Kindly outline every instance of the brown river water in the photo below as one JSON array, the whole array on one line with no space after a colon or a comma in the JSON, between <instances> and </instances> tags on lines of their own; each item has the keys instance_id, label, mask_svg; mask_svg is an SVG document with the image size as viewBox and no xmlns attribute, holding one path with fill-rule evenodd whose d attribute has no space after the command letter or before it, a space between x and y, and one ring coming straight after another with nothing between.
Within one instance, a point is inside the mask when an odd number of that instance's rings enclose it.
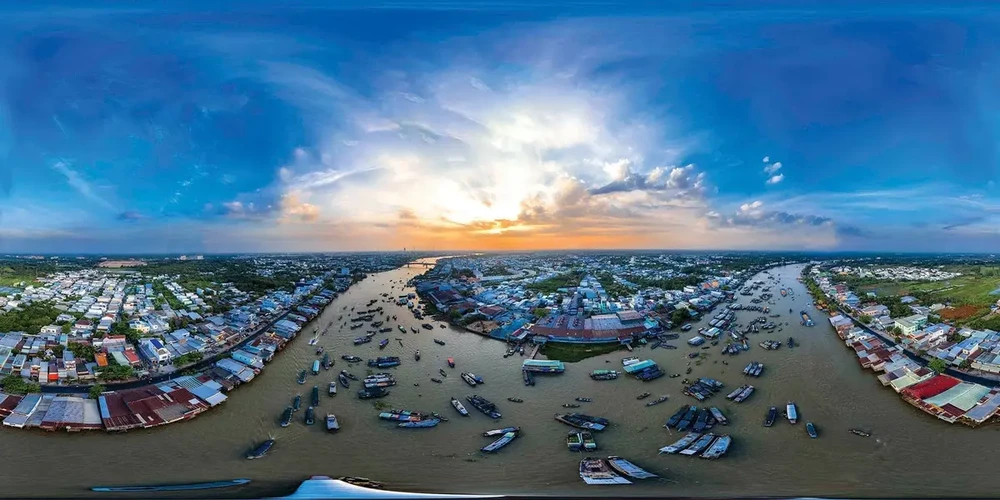
<instances>
[{"instance_id":1,"label":"brown river water","mask_svg":"<svg viewBox=\"0 0 1000 500\"><path fill-rule=\"evenodd\" d=\"M657 450L681 437L661 425L681 405L696 402L681 393L681 376L644 383L628 377L598 383L587 376L594 369L620 369L624 351L569 364L563 375L539 376L534 387L524 387L519 368L522 357L503 358L504 344L453 328L425 331L405 307L379 302L400 321L390 321L393 333L376 335L376 342L355 348L350 341L364 331L338 327L350 317L350 308L367 309L368 300L405 293L401 285L423 268L403 268L370 276L337 299L252 382L230 393L228 402L188 422L114 435L98 432L75 434L0 429L0 456L5 467L0 497L91 497L90 486L186 483L246 477L253 481L244 487L196 493L200 496L245 498L288 494L309 475L366 476L397 490L460 493L723 496L919 496L994 495L1000 481L988 474L969 474L999 459L994 424L977 429L945 424L903 403L891 390L882 387L871 372L861 370L821 313L812 309L804 286L796 281L801 265L770 271L795 293L782 298L772 284L778 321L791 323L782 332L751 334L751 350L734 357L719 355L720 346L703 351L711 355L689 375L712 377L725 383L725 389L706 403L720 408L733 423L716 430L730 433L735 440L728 454L718 461L657 454ZM600 455L620 455L665 478L628 486L586 486L577 475L581 455L566 450L566 427L551 418L578 395L594 399L576 411L609 418L614 425L596 436ZM356 399L357 382L333 398L326 395L327 384L348 364L339 358L346 353L367 359L380 355L399 355L404 364L392 370L399 383L383 401L397 408L438 412L451 418L433 429L400 429L377 418L372 402ZM305 426L299 411L290 427L278 427L279 414L297 392L307 401L313 384L323 392L315 426ZM679 350L637 348L634 355L655 360L666 373L684 373L692 349L684 342L694 331L673 342ZM317 357L307 342L315 325L322 329L334 322L319 343L337 359L335 367L298 385L295 377ZM472 415L463 419L450 407L449 396L461 398L474 392L496 402L504 418L495 422L468 406ZM765 362L765 374L751 382L758 388L748 401L738 405L725 401L724 395L745 381L741 370L750 360ZM501 426L521 426L523 435L498 453L488 456L477 450L491 441L480 433ZM771 429L761 426L768 408L795 400L802 420L795 427L780 419ZM249 447L271 435L278 441L266 459L247 461L244 456ZM769 338L785 341L792 335L801 346L766 352L755 344ZM635 398L642 392L671 395L668 401L652 408ZM326 434L322 416L331 411L338 415L343 429L337 434ZM468 370L484 378L487 384L472 390L457 375ZM798 310L807 308L818 325L810 328L799 325ZM815 422L821 437L809 440L804 421ZM740 310L737 322L744 324L761 313ZM873 431L868 439L847 433L854 426ZM450 374L441 385L430 382L441 367ZM400 334L395 324L417 327L420 333ZM383 352L378 350L377 339L392 339ZM444 361L452 355L459 366L451 371ZM506 397L523 397L523 404L507 403ZM356 366L348 370L362 377L366 368ZM412 360L416 349L421 349L422 361Z\"/></svg>"}]
</instances>

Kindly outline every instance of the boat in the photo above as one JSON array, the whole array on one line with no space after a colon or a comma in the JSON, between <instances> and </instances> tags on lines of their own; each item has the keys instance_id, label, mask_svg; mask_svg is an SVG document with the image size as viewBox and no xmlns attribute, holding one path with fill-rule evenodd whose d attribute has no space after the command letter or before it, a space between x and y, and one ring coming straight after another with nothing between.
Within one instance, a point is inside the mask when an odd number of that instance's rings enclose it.
<instances>
[{"instance_id":1,"label":"boat","mask_svg":"<svg viewBox=\"0 0 1000 500\"><path fill-rule=\"evenodd\" d=\"M433 378L429 379L433 382L438 383L443 383L441 379L431 377Z\"/></svg>"},{"instance_id":2,"label":"boat","mask_svg":"<svg viewBox=\"0 0 1000 500\"><path fill-rule=\"evenodd\" d=\"M293 413L293 409L290 407L286 407L282 414L280 422L280 427L289 427Z\"/></svg>"},{"instance_id":3,"label":"boat","mask_svg":"<svg viewBox=\"0 0 1000 500\"><path fill-rule=\"evenodd\" d=\"M414 354L415 361L419 361L421 359L420 352L418 349Z\"/></svg>"},{"instance_id":4,"label":"boat","mask_svg":"<svg viewBox=\"0 0 1000 500\"><path fill-rule=\"evenodd\" d=\"M796 405L792 402L788 402L786 406L786 415L790 423L793 424L797 423L798 416L797 415L797 410Z\"/></svg>"},{"instance_id":5,"label":"boat","mask_svg":"<svg viewBox=\"0 0 1000 500\"><path fill-rule=\"evenodd\" d=\"M495 452L507 445L514 440L517 436L517 432L512 431L504 434L500 438L486 446L480 450L484 452L489 453Z\"/></svg>"},{"instance_id":6,"label":"boat","mask_svg":"<svg viewBox=\"0 0 1000 500\"><path fill-rule=\"evenodd\" d=\"M634 479L644 479L659 477L637 466L626 459L616 456L609 456L607 459L608 465L617 472L622 475Z\"/></svg>"},{"instance_id":7,"label":"boat","mask_svg":"<svg viewBox=\"0 0 1000 500\"><path fill-rule=\"evenodd\" d=\"M318 343L318 338L315 337L309 340L308 345L313 346L311 345L316 345L317 341Z\"/></svg>"},{"instance_id":8,"label":"boat","mask_svg":"<svg viewBox=\"0 0 1000 500\"><path fill-rule=\"evenodd\" d=\"M581 437L583 441L583 447L585 451L591 451L596 450L598 446L594 437L592 433L585 430L580 432Z\"/></svg>"},{"instance_id":9,"label":"boat","mask_svg":"<svg viewBox=\"0 0 1000 500\"><path fill-rule=\"evenodd\" d=\"M397 325L397 327L401 332L405 334L406 332L406 328L401 325Z\"/></svg>"},{"instance_id":10,"label":"boat","mask_svg":"<svg viewBox=\"0 0 1000 500\"><path fill-rule=\"evenodd\" d=\"M577 397L576 396L575 401L580 402L592 402L592 400L591 398L583 397Z\"/></svg>"},{"instance_id":11,"label":"boat","mask_svg":"<svg viewBox=\"0 0 1000 500\"><path fill-rule=\"evenodd\" d=\"M342 359L351 363L354 363L363 361L363 359L359 357L351 355L344 355L340 357L342 358Z\"/></svg>"},{"instance_id":12,"label":"boat","mask_svg":"<svg viewBox=\"0 0 1000 500\"><path fill-rule=\"evenodd\" d=\"M451 403L454 408L463 416L469 416L469 412L460 401L454 398L451 398Z\"/></svg>"},{"instance_id":13,"label":"boat","mask_svg":"<svg viewBox=\"0 0 1000 500\"><path fill-rule=\"evenodd\" d=\"M519 398L509 397L506 399L510 402L517 403L523 403L523 399Z\"/></svg>"},{"instance_id":14,"label":"boat","mask_svg":"<svg viewBox=\"0 0 1000 500\"><path fill-rule=\"evenodd\" d=\"M506 428L495 429L483 432L483 437L492 437L502 435L508 432L519 432L521 428L517 427L504 427Z\"/></svg>"},{"instance_id":15,"label":"boat","mask_svg":"<svg viewBox=\"0 0 1000 500\"><path fill-rule=\"evenodd\" d=\"M445 345L445 342L441 340L437 339L432 340L437 344L441 345Z\"/></svg>"},{"instance_id":16,"label":"boat","mask_svg":"<svg viewBox=\"0 0 1000 500\"><path fill-rule=\"evenodd\" d=\"M429 428L437 426L441 421L440 419L436 418L430 418L414 421L401 422L397 426L401 428Z\"/></svg>"},{"instance_id":17,"label":"boat","mask_svg":"<svg viewBox=\"0 0 1000 500\"><path fill-rule=\"evenodd\" d=\"M612 370L594 370L589 376L594 380L611 380L619 378L619 372Z\"/></svg>"},{"instance_id":18,"label":"boat","mask_svg":"<svg viewBox=\"0 0 1000 500\"><path fill-rule=\"evenodd\" d=\"M607 485L630 484L632 483L609 468L605 461L599 458L591 458L589 457L582 460L579 467L581 480L582 478L587 485Z\"/></svg>"},{"instance_id":19,"label":"boat","mask_svg":"<svg viewBox=\"0 0 1000 500\"><path fill-rule=\"evenodd\" d=\"M449 367L453 368L455 367L455 363L453 358L452 357L448 357L450 358L447 358L447 363Z\"/></svg>"},{"instance_id":20,"label":"boat","mask_svg":"<svg viewBox=\"0 0 1000 500\"><path fill-rule=\"evenodd\" d=\"M395 366L399 366L401 363L400 358L395 356L383 356L377 358L373 360L371 359L366 362L369 367L386 368Z\"/></svg>"},{"instance_id":21,"label":"boat","mask_svg":"<svg viewBox=\"0 0 1000 500\"><path fill-rule=\"evenodd\" d=\"M708 429L708 417L710 413L709 411L699 409L698 414L694 422L692 430L695 432L702 432Z\"/></svg>"},{"instance_id":22,"label":"boat","mask_svg":"<svg viewBox=\"0 0 1000 500\"><path fill-rule=\"evenodd\" d=\"M494 404L488 400L477 395L473 395L466 398L475 408L493 419L498 419L503 415L499 412Z\"/></svg>"},{"instance_id":23,"label":"boat","mask_svg":"<svg viewBox=\"0 0 1000 500\"><path fill-rule=\"evenodd\" d=\"M677 425L676 429L679 431L685 431L689 429L695 421L699 408L696 406L689 406L688 409L682 417Z\"/></svg>"},{"instance_id":24,"label":"boat","mask_svg":"<svg viewBox=\"0 0 1000 500\"><path fill-rule=\"evenodd\" d=\"M298 377L297 382L299 384L304 384L305 382L306 374L306 370L301 370Z\"/></svg>"},{"instance_id":25,"label":"boat","mask_svg":"<svg viewBox=\"0 0 1000 500\"><path fill-rule=\"evenodd\" d=\"M683 450L680 451L679 454L687 456L697 455L707 448L714 441L717 436L711 433L708 433L703 435L692 444Z\"/></svg>"},{"instance_id":26,"label":"boat","mask_svg":"<svg viewBox=\"0 0 1000 500\"><path fill-rule=\"evenodd\" d=\"M322 365L324 369L329 370L330 368L333 364L330 358L328 353L324 353L323 360L322 358L321 365Z\"/></svg>"},{"instance_id":27,"label":"boat","mask_svg":"<svg viewBox=\"0 0 1000 500\"><path fill-rule=\"evenodd\" d=\"M644 399L650 396L650 393L646 392L645 392L641 394L635 399L640 400Z\"/></svg>"},{"instance_id":28,"label":"boat","mask_svg":"<svg viewBox=\"0 0 1000 500\"><path fill-rule=\"evenodd\" d=\"M342 371L339 375L338 378L341 384L345 389L350 387L349 386L349 381L346 375L346 372Z\"/></svg>"},{"instance_id":29,"label":"boat","mask_svg":"<svg viewBox=\"0 0 1000 500\"><path fill-rule=\"evenodd\" d=\"M664 426L664 427L668 428L672 427L677 426L683 417L689 410L689 405L683 405L675 414L668 418Z\"/></svg>"},{"instance_id":30,"label":"boat","mask_svg":"<svg viewBox=\"0 0 1000 500\"><path fill-rule=\"evenodd\" d=\"M337 381L333 381L329 383L328 388L328 394L331 396L336 396L337 392Z\"/></svg>"},{"instance_id":31,"label":"boat","mask_svg":"<svg viewBox=\"0 0 1000 500\"><path fill-rule=\"evenodd\" d=\"M311 398L311 406L315 407L318 406L319 402L319 388L316 384L312 389Z\"/></svg>"},{"instance_id":32,"label":"boat","mask_svg":"<svg viewBox=\"0 0 1000 500\"><path fill-rule=\"evenodd\" d=\"M329 432L335 432L340 430L340 426L336 416L331 413L326 415L326 427Z\"/></svg>"},{"instance_id":33,"label":"boat","mask_svg":"<svg viewBox=\"0 0 1000 500\"><path fill-rule=\"evenodd\" d=\"M560 422L570 426L582 429L596 431L602 431L611 423L606 419L578 413L569 413L567 414L556 414L555 419Z\"/></svg>"},{"instance_id":34,"label":"boat","mask_svg":"<svg viewBox=\"0 0 1000 500\"><path fill-rule=\"evenodd\" d=\"M353 341L354 345L359 345L371 342L372 338L368 336L363 336L365 337L359 337L354 339Z\"/></svg>"},{"instance_id":35,"label":"boat","mask_svg":"<svg viewBox=\"0 0 1000 500\"><path fill-rule=\"evenodd\" d=\"M315 422L315 418L314 407L311 406L307 408L305 415L305 425L313 425Z\"/></svg>"},{"instance_id":36,"label":"boat","mask_svg":"<svg viewBox=\"0 0 1000 500\"><path fill-rule=\"evenodd\" d=\"M522 374L525 386L535 386L534 377L530 371L522 369Z\"/></svg>"},{"instance_id":37,"label":"boat","mask_svg":"<svg viewBox=\"0 0 1000 500\"><path fill-rule=\"evenodd\" d=\"M387 345L389 343L389 339L383 339L379 344L379 349L384 349Z\"/></svg>"},{"instance_id":38,"label":"boat","mask_svg":"<svg viewBox=\"0 0 1000 500\"><path fill-rule=\"evenodd\" d=\"M181 491L188 491L225 488L229 487L238 486L250 483L251 479L235 479L229 480L200 483L165 485L133 486L104 486L92 487L90 491L99 492L158 492Z\"/></svg>"},{"instance_id":39,"label":"boat","mask_svg":"<svg viewBox=\"0 0 1000 500\"><path fill-rule=\"evenodd\" d=\"M715 459L720 457L726 453L732 441L731 435L726 434L719 437L711 444L705 452L701 454L701 458L710 459Z\"/></svg>"},{"instance_id":40,"label":"boat","mask_svg":"<svg viewBox=\"0 0 1000 500\"><path fill-rule=\"evenodd\" d=\"M470 373L464 372L460 374L462 378L469 386L474 387L477 385L477 382Z\"/></svg>"},{"instance_id":41,"label":"boat","mask_svg":"<svg viewBox=\"0 0 1000 500\"><path fill-rule=\"evenodd\" d=\"M301 395L297 394L293 399L291 407L293 411L297 411L300 409L301 405Z\"/></svg>"},{"instance_id":42,"label":"boat","mask_svg":"<svg viewBox=\"0 0 1000 500\"><path fill-rule=\"evenodd\" d=\"M667 401L669 397L666 395L664 395L652 401L646 403L646 406L649 407L654 406L663 402Z\"/></svg>"},{"instance_id":43,"label":"boat","mask_svg":"<svg viewBox=\"0 0 1000 500\"><path fill-rule=\"evenodd\" d=\"M818 436L817 430L812 422L807 422L806 425L806 429L807 433L810 437L811 438L817 438Z\"/></svg>"},{"instance_id":44,"label":"boat","mask_svg":"<svg viewBox=\"0 0 1000 500\"><path fill-rule=\"evenodd\" d=\"M708 410L711 412L712 417L714 417L716 421L722 425L728 425L729 423L728 419L717 407L712 407Z\"/></svg>"},{"instance_id":45,"label":"boat","mask_svg":"<svg viewBox=\"0 0 1000 500\"><path fill-rule=\"evenodd\" d=\"M433 326L427 323L424 323L420 326L423 328L427 330L432 330L433 328Z\"/></svg>"},{"instance_id":46,"label":"boat","mask_svg":"<svg viewBox=\"0 0 1000 500\"><path fill-rule=\"evenodd\" d=\"M254 459L263 458L269 451L275 443L275 439L268 439L257 446L249 452L246 456L247 459Z\"/></svg>"},{"instance_id":47,"label":"boat","mask_svg":"<svg viewBox=\"0 0 1000 500\"><path fill-rule=\"evenodd\" d=\"M692 432L687 434L679 440L674 443L659 450L659 454L675 454L685 449L700 437L701 437L701 433Z\"/></svg>"},{"instance_id":48,"label":"boat","mask_svg":"<svg viewBox=\"0 0 1000 500\"><path fill-rule=\"evenodd\" d=\"M312 374L314 375L318 375L320 368L320 364L319 360L315 360L313 361L312 370Z\"/></svg>"},{"instance_id":49,"label":"boat","mask_svg":"<svg viewBox=\"0 0 1000 500\"><path fill-rule=\"evenodd\" d=\"M439 369L439 373L442 377L446 377L448 376L446 372L442 369Z\"/></svg>"},{"instance_id":50,"label":"boat","mask_svg":"<svg viewBox=\"0 0 1000 500\"><path fill-rule=\"evenodd\" d=\"M772 405L769 410L766 418L764 424L765 427L771 427L776 419L777 413L777 408Z\"/></svg>"},{"instance_id":51,"label":"boat","mask_svg":"<svg viewBox=\"0 0 1000 500\"><path fill-rule=\"evenodd\" d=\"M856 435L863 437L870 437L872 433L859 429L850 429L849 432Z\"/></svg>"},{"instance_id":52,"label":"boat","mask_svg":"<svg viewBox=\"0 0 1000 500\"><path fill-rule=\"evenodd\" d=\"M567 408L578 408L581 406L578 404L563 404L562 407Z\"/></svg>"},{"instance_id":53,"label":"boat","mask_svg":"<svg viewBox=\"0 0 1000 500\"><path fill-rule=\"evenodd\" d=\"M576 431L571 431L567 434L566 443L567 441L567 446L570 451L581 451L583 444L583 439L581 433Z\"/></svg>"},{"instance_id":54,"label":"boat","mask_svg":"<svg viewBox=\"0 0 1000 500\"><path fill-rule=\"evenodd\" d=\"M365 399L380 398L389 395L390 391L387 390L380 387L373 387L371 388L366 388L358 391L358 395L359 399Z\"/></svg>"},{"instance_id":55,"label":"boat","mask_svg":"<svg viewBox=\"0 0 1000 500\"><path fill-rule=\"evenodd\" d=\"M355 376L349 372L343 371L343 374L349 379L354 381L358 381L359 380L358 377Z\"/></svg>"}]
</instances>

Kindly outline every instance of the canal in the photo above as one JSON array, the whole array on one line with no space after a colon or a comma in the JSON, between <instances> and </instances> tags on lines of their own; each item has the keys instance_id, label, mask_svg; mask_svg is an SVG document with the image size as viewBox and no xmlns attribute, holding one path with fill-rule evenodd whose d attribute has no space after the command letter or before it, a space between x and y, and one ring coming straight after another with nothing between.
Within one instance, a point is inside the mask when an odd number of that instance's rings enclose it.
<instances>
[{"instance_id":1,"label":"canal","mask_svg":"<svg viewBox=\"0 0 1000 500\"><path fill-rule=\"evenodd\" d=\"M228 402L188 422L116 435L97 432L73 434L0 429L0 447L6 474L0 497L88 496L92 485L184 483L247 477L254 481L243 488L204 494L239 498L285 494L310 475L363 476L382 481L391 489L435 492L710 496L992 496L1000 482L987 473L970 482L970 471L982 470L1000 456L991 441L996 425L977 429L945 424L912 408L879 384L871 372L861 370L821 313L809 307L810 297L796 279L802 267L796 264L769 271L795 293L782 298L773 284L776 320L789 323L781 333L751 335L751 350L736 357L721 356L717 347L702 351L710 355L689 376L714 377L727 387L707 403L720 407L733 423L723 429L735 438L729 454L717 461L657 454L657 450L681 437L661 425L681 405L695 402L681 393L681 376L645 383L629 378L597 383L587 376L592 369L620 368L624 351L567 365L566 374L538 377L536 387L523 387L519 357L504 359L502 343L450 328L425 331L405 307L379 302L400 320L391 322L390 344L380 352L376 342L355 348L350 341L360 333L339 326L350 316L350 308L367 309L369 300L404 293L403 284L423 268L403 268L370 276L337 299L251 383L230 393ZM576 411L610 418L615 425L597 436L600 456L621 455L666 479L617 488L585 486L577 474L580 455L566 451L565 436L569 429L551 418L578 395L594 399ZM339 357L344 353L370 358L380 355L399 355L404 365L393 370L399 384L384 401L394 407L443 413L452 419L432 429L400 429L377 419L372 403L354 398L357 383L334 398L326 397L326 386L346 364ZM297 392L306 397L314 384L323 392L316 426L303 425L301 411L287 429L276 425L281 412ZM318 342L337 359L334 368L297 385L296 374L318 357L307 341L314 325L322 329L334 323ZM462 419L450 407L448 400L475 392L497 403L504 416L496 423L478 412ZM686 335L682 335L676 350L638 348L634 355L655 360L667 373L683 373L688 365ZM769 429L761 426L768 407L796 401L802 421L813 421L820 431L819 439L809 439L801 422L793 426L782 420ZM747 402L736 406L723 398L729 389L745 383L742 369L751 359L766 363L764 376L751 382L759 389ZM480 434L493 427L521 426L522 437L493 456L477 451L491 441ZM249 461L243 458L248 448L271 435L278 441L266 459ZM792 335L800 345L792 350L764 351L755 344L766 339L786 340ZM337 414L343 427L339 434L326 434L320 417L329 411ZM668 402L649 408L635 397L642 392L670 395ZM486 379L485 385L472 391L457 375L468 370ZM818 325L808 328L800 325L797 312L807 308ZM868 439L847 433L855 426L873 431ZM761 313L740 311L737 322L744 324ZM449 373L441 385L430 382L441 367ZM395 325L418 328L419 333L400 334ZM360 377L367 370L356 365L348 369ZM458 367L450 371L445 360L454 356ZM507 403L506 397L523 397L523 404ZM423 358L413 361L417 348Z\"/></svg>"}]
</instances>

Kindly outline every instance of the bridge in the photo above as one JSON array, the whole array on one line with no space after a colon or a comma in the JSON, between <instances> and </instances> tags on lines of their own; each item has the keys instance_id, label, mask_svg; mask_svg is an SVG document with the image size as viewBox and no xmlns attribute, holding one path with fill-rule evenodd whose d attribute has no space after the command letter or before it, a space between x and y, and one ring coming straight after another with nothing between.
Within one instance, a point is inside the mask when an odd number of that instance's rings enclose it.
<instances>
[{"instance_id":1,"label":"bridge","mask_svg":"<svg viewBox=\"0 0 1000 500\"><path fill-rule=\"evenodd\" d=\"M412 262L405 264L404 267L420 267L431 268L435 267L435 263Z\"/></svg>"}]
</instances>

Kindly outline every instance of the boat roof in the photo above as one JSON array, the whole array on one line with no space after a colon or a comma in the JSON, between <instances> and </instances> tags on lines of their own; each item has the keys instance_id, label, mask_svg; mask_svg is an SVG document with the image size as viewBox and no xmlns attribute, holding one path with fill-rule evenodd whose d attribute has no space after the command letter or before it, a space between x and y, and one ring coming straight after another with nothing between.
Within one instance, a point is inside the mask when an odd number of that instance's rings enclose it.
<instances>
[{"instance_id":1,"label":"boat roof","mask_svg":"<svg viewBox=\"0 0 1000 500\"><path fill-rule=\"evenodd\" d=\"M436 494L402 492L367 488L351 484L338 479L333 479L327 476L313 476L301 484L292 495L272 498L272 500L284 499L291 500L338 498L345 499L383 499L414 498L498 498L502 495L490 495Z\"/></svg>"}]
</instances>

